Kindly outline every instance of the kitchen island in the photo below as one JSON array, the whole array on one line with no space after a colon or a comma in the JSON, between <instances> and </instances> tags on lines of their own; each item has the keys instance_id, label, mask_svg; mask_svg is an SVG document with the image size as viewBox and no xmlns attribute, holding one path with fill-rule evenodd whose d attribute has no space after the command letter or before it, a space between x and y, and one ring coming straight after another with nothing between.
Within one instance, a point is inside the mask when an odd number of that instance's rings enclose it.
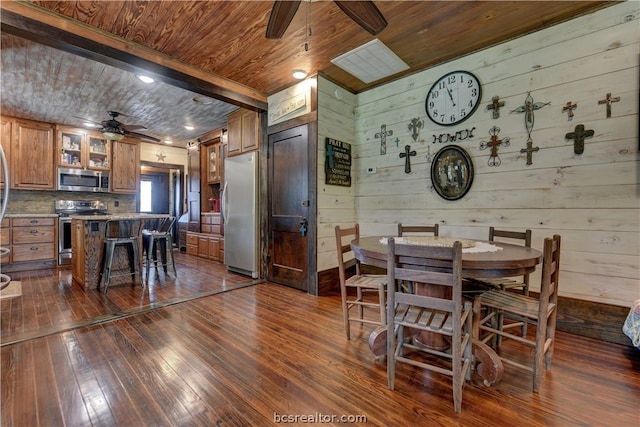
<instances>
[{"instance_id":1,"label":"kitchen island","mask_svg":"<svg viewBox=\"0 0 640 427\"><path fill-rule=\"evenodd\" d=\"M107 220L115 220L138 219L142 220L142 229L147 224L167 217L167 214L152 214L124 213L109 215L72 215L71 237L72 249L71 267L73 280L86 289L97 289L99 282L105 229ZM126 247L116 247L112 270L129 269L129 266ZM110 286L131 282L131 276L112 277ZM142 272L142 238L140 238L139 248L140 260L140 272ZM141 277L137 276L136 283L141 283Z\"/></svg>"}]
</instances>

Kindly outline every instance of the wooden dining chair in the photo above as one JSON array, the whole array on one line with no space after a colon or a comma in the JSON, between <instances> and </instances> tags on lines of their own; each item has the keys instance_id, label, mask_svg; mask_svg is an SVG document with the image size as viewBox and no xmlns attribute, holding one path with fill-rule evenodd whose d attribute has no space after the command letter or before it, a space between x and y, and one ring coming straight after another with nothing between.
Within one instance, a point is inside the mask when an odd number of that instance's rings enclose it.
<instances>
[{"instance_id":1,"label":"wooden dining chair","mask_svg":"<svg viewBox=\"0 0 640 427\"><path fill-rule=\"evenodd\" d=\"M402 362L438 373L450 376L452 380L454 407L456 412L461 412L462 388L465 380L470 378L470 369L472 360L471 323L471 301L463 302L462 289L462 244L456 241L452 247L442 247L396 244L392 237L388 241L387 281L388 285L387 318L388 331L387 336L387 372L389 389L394 390L396 363ZM404 328L410 328L421 333L441 335L451 342L448 349L432 348L406 338ZM392 284L399 280L407 280L423 286L434 287L428 296L399 291ZM425 270L423 266L403 264L399 263L399 257L429 260L429 263L437 262L447 272L429 270ZM443 360L434 360L433 356ZM427 357L422 353L426 353L431 356Z\"/></svg>"},{"instance_id":2,"label":"wooden dining chair","mask_svg":"<svg viewBox=\"0 0 640 427\"><path fill-rule=\"evenodd\" d=\"M403 225L402 223L398 223L398 236L401 237L408 234L410 235L414 235L417 233L421 235L427 234L435 236L438 236L439 232L439 224L434 224L433 226L415 225Z\"/></svg>"},{"instance_id":3,"label":"wooden dining chair","mask_svg":"<svg viewBox=\"0 0 640 427\"><path fill-rule=\"evenodd\" d=\"M532 233L530 229L525 230L524 232L503 230L497 230L492 225L489 229L489 241L492 242L496 241L496 237L499 238L498 241L503 241L507 243L520 243L526 247L531 247ZM524 295L529 295L529 274L525 274L520 278L510 278L506 277L504 278L484 279L480 280L494 288L505 290L506 289L521 289L521 293Z\"/></svg>"},{"instance_id":4,"label":"wooden dining chair","mask_svg":"<svg viewBox=\"0 0 640 427\"><path fill-rule=\"evenodd\" d=\"M525 364L504 352L500 351L500 357L505 363L531 371L533 375L533 391L538 392L541 380L545 370L551 369L555 337L559 279L561 238L558 234L551 238L545 238L544 243L541 285L539 297L535 298L500 289L490 290L475 297L473 311L473 332L474 338L486 343L494 336L498 335L505 339L512 339L534 349L534 358L533 363ZM513 332L507 325L501 325L495 320L498 313L510 314L526 318L528 323L536 325L536 336L532 339Z\"/></svg>"},{"instance_id":5,"label":"wooden dining chair","mask_svg":"<svg viewBox=\"0 0 640 427\"><path fill-rule=\"evenodd\" d=\"M345 228L335 227L337 253L343 316L346 336L350 340L350 322L357 322L361 324L384 325L386 321L385 303L386 299L386 275L362 274L360 262L355 258L349 242L360 237L359 224L356 223L353 227ZM365 310L378 312L372 318L365 316ZM355 307L357 315L350 313ZM356 273L347 277L353 269ZM375 298L369 295L375 293ZM355 298L353 295L355 290Z\"/></svg>"}]
</instances>

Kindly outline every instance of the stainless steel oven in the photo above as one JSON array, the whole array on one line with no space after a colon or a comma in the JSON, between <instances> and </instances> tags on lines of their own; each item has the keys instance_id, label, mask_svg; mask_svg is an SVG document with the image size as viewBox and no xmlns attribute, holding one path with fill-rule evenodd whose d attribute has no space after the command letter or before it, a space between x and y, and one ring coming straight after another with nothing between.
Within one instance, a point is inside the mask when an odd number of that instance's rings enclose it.
<instances>
[{"instance_id":1,"label":"stainless steel oven","mask_svg":"<svg viewBox=\"0 0 640 427\"><path fill-rule=\"evenodd\" d=\"M58 265L67 265L71 263L72 254L71 225L71 215L104 215L108 212L106 203L101 201L84 201L60 200L55 202L55 211L59 214L58 235Z\"/></svg>"}]
</instances>

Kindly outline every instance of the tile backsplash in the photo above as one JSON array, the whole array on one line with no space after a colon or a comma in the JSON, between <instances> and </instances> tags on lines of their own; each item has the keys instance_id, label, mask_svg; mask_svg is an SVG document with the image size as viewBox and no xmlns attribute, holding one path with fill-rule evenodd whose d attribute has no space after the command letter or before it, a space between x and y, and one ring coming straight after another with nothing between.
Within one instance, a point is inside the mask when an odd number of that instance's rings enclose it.
<instances>
[{"instance_id":1,"label":"tile backsplash","mask_svg":"<svg viewBox=\"0 0 640 427\"><path fill-rule=\"evenodd\" d=\"M127 213L136 212L136 194L111 194L83 192L53 191L43 191L11 190L9 196L9 201L7 205L7 214L50 214L55 213L55 209L54 205L56 200L99 200L107 203L109 213ZM115 205L117 200L118 206Z\"/></svg>"}]
</instances>

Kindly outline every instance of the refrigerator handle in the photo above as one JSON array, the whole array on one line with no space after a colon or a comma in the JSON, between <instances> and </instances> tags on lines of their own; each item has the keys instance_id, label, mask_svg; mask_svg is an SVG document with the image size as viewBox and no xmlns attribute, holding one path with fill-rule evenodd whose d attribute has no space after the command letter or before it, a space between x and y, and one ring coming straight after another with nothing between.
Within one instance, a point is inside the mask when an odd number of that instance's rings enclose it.
<instances>
[{"instance_id":1,"label":"refrigerator handle","mask_svg":"<svg viewBox=\"0 0 640 427\"><path fill-rule=\"evenodd\" d=\"M223 189L223 196L221 200L221 209L223 217L226 223L228 220L228 213L226 209L228 196L227 193L228 182L226 181L225 181Z\"/></svg>"}]
</instances>

